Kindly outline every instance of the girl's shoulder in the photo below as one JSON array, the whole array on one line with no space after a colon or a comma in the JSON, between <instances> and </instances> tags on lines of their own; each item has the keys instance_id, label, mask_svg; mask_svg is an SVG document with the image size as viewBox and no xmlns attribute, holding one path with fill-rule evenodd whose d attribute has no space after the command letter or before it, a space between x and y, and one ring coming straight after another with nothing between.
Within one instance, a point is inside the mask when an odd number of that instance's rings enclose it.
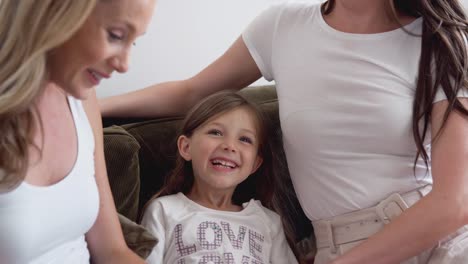
<instances>
[{"instance_id":1,"label":"girl's shoulder","mask_svg":"<svg viewBox=\"0 0 468 264\"><path fill-rule=\"evenodd\" d=\"M151 210L169 208L172 210L176 210L182 208L186 206L185 201L183 197L182 198L183 194L179 193L176 194L168 195L158 197L150 201L147 206L147 210L151 208Z\"/></svg>"},{"instance_id":2,"label":"girl's shoulder","mask_svg":"<svg viewBox=\"0 0 468 264\"><path fill-rule=\"evenodd\" d=\"M250 201L243 204L244 210L247 209L251 209L248 211L254 211L258 214L259 214L261 218L263 218L265 222L271 224L275 225L277 224L281 224L281 218L279 214L272 210L262 205L261 201L252 199Z\"/></svg>"}]
</instances>

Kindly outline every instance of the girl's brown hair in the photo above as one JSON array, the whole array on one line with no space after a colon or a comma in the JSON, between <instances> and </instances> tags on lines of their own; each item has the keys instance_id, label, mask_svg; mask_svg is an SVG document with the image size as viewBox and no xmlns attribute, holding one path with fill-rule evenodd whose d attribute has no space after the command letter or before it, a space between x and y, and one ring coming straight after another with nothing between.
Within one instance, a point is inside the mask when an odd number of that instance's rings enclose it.
<instances>
[{"instance_id":1,"label":"girl's brown hair","mask_svg":"<svg viewBox=\"0 0 468 264\"><path fill-rule=\"evenodd\" d=\"M437 92L440 86L448 99L448 106L444 114L442 126L433 138L437 139L444 127L450 113L456 111L468 119L468 111L456 96L464 89L468 89L468 55L467 48L468 22L460 2L456 0L389 0L389 4L395 17L397 11L414 17L422 17L423 23L421 50L417 86L413 101L412 125L413 135L418 150L415 159L414 168L419 157L422 157L428 168L429 156L424 146L425 141L430 124L433 103ZM322 14L329 14L335 6L335 0L329 0L322 5Z\"/></svg>"},{"instance_id":2,"label":"girl's brown hair","mask_svg":"<svg viewBox=\"0 0 468 264\"><path fill-rule=\"evenodd\" d=\"M206 122L214 117L221 115L229 111L242 107L249 109L257 122L257 132L259 143L259 155L263 158L263 162L259 169L236 187L233 197L233 203L239 205L252 199L257 199L266 207L278 213L282 218L286 236L292 248L294 244L295 238L293 230L292 220L289 216L288 205L290 203L289 194L290 190L286 190L284 182L275 166L284 165L276 154L272 151L271 143L268 139L268 134L271 130L269 121L266 117L264 113L255 103L251 102L240 94L233 91L226 90L210 95L196 105L188 112L183 121L178 136L184 135L189 137L201 126ZM178 154L175 167L166 179L165 183L160 192L153 196L146 205L147 205L154 199L160 196L175 194L181 192L185 194L189 193L192 187L194 180L193 172L191 162L188 162Z\"/></svg>"}]
</instances>

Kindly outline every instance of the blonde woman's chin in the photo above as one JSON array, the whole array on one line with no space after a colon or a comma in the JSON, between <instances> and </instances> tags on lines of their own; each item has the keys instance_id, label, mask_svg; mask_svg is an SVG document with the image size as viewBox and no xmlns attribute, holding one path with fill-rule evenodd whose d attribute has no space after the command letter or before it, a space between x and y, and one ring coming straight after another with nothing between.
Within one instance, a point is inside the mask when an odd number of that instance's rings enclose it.
<instances>
[{"instance_id":1,"label":"blonde woman's chin","mask_svg":"<svg viewBox=\"0 0 468 264\"><path fill-rule=\"evenodd\" d=\"M65 96L71 96L78 100L84 100L88 99L93 93L93 89L97 86L88 85L84 86L84 85L78 87L76 86L72 88L71 87L65 88L58 86Z\"/></svg>"}]
</instances>

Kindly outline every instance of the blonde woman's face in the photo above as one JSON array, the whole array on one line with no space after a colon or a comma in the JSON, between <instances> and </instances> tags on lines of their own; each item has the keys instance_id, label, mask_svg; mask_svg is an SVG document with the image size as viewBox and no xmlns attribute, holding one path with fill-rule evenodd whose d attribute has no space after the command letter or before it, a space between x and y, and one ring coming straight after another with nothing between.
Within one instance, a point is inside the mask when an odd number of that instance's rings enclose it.
<instances>
[{"instance_id":1,"label":"blonde woman's face","mask_svg":"<svg viewBox=\"0 0 468 264\"><path fill-rule=\"evenodd\" d=\"M66 42L51 52L48 58L48 64L51 81L55 82L69 94L79 99L87 98L89 91L100 83L102 79L110 78L113 72L125 73L128 69L128 62L130 50L137 37L141 36L145 32L153 12L155 0L99 0L96 8L80 29Z\"/></svg>"}]
</instances>

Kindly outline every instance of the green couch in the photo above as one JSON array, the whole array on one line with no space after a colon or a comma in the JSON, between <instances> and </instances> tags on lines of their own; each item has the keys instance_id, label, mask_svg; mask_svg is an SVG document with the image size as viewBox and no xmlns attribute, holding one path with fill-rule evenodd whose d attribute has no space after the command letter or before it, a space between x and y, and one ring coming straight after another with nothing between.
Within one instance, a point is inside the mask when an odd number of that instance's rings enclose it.
<instances>
[{"instance_id":1,"label":"green couch","mask_svg":"<svg viewBox=\"0 0 468 264\"><path fill-rule=\"evenodd\" d=\"M118 212L123 216L121 220L125 218L125 223L132 222L138 222L145 204L159 189L163 183L165 177L173 167L177 151L176 144L177 128L181 121L181 116L150 119L109 118L103 119L104 131L104 146L109 179ZM312 246L307 238L311 237L312 227L300 208L293 191L282 146L280 125L279 125L277 96L274 86L257 86L245 88L241 91L246 97L259 104L271 119L272 127L269 137L272 142L274 149L280 156L280 160L277 161L286 185L293 195L293 206L288 207L296 224L295 232L298 238L299 251ZM148 252L148 244L145 244L144 250L139 254L145 256ZM134 250L139 250L136 244ZM126 224L123 224L125 233Z\"/></svg>"}]
</instances>

